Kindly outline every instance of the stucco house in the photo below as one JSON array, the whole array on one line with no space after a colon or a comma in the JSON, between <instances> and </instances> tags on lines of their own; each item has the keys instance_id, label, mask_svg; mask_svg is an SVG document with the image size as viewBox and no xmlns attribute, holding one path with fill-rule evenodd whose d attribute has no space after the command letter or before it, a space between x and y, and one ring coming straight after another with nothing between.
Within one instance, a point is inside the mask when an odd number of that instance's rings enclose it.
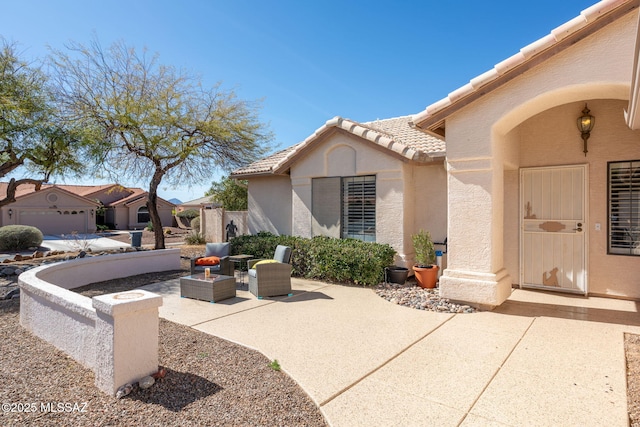
<instances>
[{"instance_id":1,"label":"stucco house","mask_svg":"<svg viewBox=\"0 0 640 427\"><path fill-rule=\"evenodd\" d=\"M193 209L199 210L202 209L212 209L221 207L221 204L213 201L211 196L204 196L199 198L185 202L176 206L177 212Z\"/></svg>"},{"instance_id":2,"label":"stucco house","mask_svg":"<svg viewBox=\"0 0 640 427\"><path fill-rule=\"evenodd\" d=\"M409 127L410 116L361 123L338 117L331 119L302 142L233 172L230 177L248 180L248 225L250 234L262 231L308 237L321 235L342 238L348 237L388 244L397 250L397 265L410 265L414 257L411 235L421 228L431 232L434 240L441 242L446 238L447 220L446 171L444 165L445 146L443 139Z\"/></svg>"},{"instance_id":3,"label":"stucco house","mask_svg":"<svg viewBox=\"0 0 640 427\"><path fill-rule=\"evenodd\" d=\"M39 192L33 185L22 185L17 189L16 202L0 207L0 225L18 224L35 226L45 234L65 234L73 232L88 233L96 231L96 223L112 224L116 229L140 229L146 226L150 219L146 203L147 192L138 188L127 188L117 184L97 185L70 185L44 184ZM162 224L168 226L173 224L173 210L176 205L159 198L158 207ZM105 209L104 218L98 218L98 208L101 204ZM7 183L0 183L0 195L5 195Z\"/></svg>"},{"instance_id":4,"label":"stucco house","mask_svg":"<svg viewBox=\"0 0 640 427\"><path fill-rule=\"evenodd\" d=\"M600 1L568 22L448 95L412 118L414 127L445 138L447 146L449 264L440 280L440 292L443 297L492 306L501 304L510 294L513 283L523 287L634 299L640 299L640 260L638 256L640 216L640 156L639 65L638 0ZM578 130L577 121L584 116L585 121L596 122L590 133Z\"/></svg>"},{"instance_id":5,"label":"stucco house","mask_svg":"<svg viewBox=\"0 0 640 427\"><path fill-rule=\"evenodd\" d=\"M407 265L412 261L411 233L420 228L431 230L436 240L448 238L447 266L439 282L441 296L488 307L500 305L515 286L588 295L640 299L640 171L640 82L638 0L611 0L599 2L576 17L412 117L360 124L336 117L303 142L235 172L234 177L249 179L249 218L251 231L264 230L306 236L324 234L346 237L345 224L349 224L351 199L362 212L353 236L392 244ZM368 217L368 200L375 200L375 216ZM408 129L434 138L421 140ZM365 196L352 197L351 188Z\"/></svg>"}]
</instances>

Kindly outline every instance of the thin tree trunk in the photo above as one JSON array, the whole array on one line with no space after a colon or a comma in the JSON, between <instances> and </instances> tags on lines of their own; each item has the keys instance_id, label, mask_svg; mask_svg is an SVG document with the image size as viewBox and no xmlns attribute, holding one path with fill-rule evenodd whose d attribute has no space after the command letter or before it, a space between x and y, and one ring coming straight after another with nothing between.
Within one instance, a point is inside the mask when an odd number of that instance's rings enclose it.
<instances>
[{"instance_id":1,"label":"thin tree trunk","mask_svg":"<svg viewBox=\"0 0 640 427\"><path fill-rule=\"evenodd\" d=\"M151 180L148 197L147 206L152 224L154 233L155 245L155 249L165 249L165 245L164 234L161 221L157 207L157 189L162 179L163 175L162 171L156 170Z\"/></svg>"}]
</instances>

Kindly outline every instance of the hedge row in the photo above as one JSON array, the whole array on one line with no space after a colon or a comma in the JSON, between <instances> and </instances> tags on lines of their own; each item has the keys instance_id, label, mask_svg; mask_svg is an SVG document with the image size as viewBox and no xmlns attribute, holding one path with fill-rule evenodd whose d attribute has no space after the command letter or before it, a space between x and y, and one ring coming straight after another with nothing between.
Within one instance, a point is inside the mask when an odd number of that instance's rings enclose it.
<instances>
[{"instance_id":1,"label":"hedge row","mask_svg":"<svg viewBox=\"0 0 640 427\"><path fill-rule=\"evenodd\" d=\"M386 244L370 243L352 239L339 239L324 237L315 237L311 239L284 235L279 236L266 232L261 232L256 235L250 235L238 236L231 241L231 254L250 254L257 258L272 258L277 245L284 245L292 248L292 276L344 283L349 283L366 286L375 286L384 280L384 268L394 263L395 250Z\"/></svg>"}]
</instances>

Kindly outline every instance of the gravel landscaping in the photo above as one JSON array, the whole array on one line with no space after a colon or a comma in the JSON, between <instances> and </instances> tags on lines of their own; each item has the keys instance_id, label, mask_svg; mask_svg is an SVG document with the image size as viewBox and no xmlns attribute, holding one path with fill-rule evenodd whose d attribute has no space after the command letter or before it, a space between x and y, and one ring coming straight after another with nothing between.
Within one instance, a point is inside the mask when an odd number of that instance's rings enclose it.
<instances>
[{"instance_id":1,"label":"gravel landscaping","mask_svg":"<svg viewBox=\"0 0 640 427\"><path fill-rule=\"evenodd\" d=\"M25 331L19 324L19 298L11 298L11 292L15 293L16 275L0 278L0 395L5 405L0 416L0 425L12 426L33 425L39 426L60 425L231 425L235 426L256 425L324 426L326 423L319 409L296 383L282 371L276 371L269 367L270 361L260 353L184 326L160 319L159 364L167 370L167 375L145 391L135 387L132 393L119 400L100 392L94 385L94 374L49 344ZM414 309L453 313L472 313L476 311L473 307L457 304L438 297L437 290L421 289L411 279L404 285L382 283L373 290L389 302ZM189 268L188 258L204 251L202 246L181 246L181 270L155 273L93 284L76 290L86 296L130 290L146 284L173 279L185 275ZM627 390L630 425L640 427L640 335L625 334L625 350L627 365ZM17 268L26 269L45 260L31 260L9 264ZM75 254L60 255L61 260Z\"/></svg>"},{"instance_id":2,"label":"gravel landscaping","mask_svg":"<svg viewBox=\"0 0 640 427\"><path fill-rule=\"evenodd\" d=\"M94 386L94 373L48 343L32 335L19 325L19 297L0 302L0 399L5 405L0 416L0 425L7 426L95 425L188 426L216 425L237 426L325 426L326 422L319 409L302 389L285 372L271 369L269 360L260 353L184 326L160 319L159 363L168 373L147 390L136 388L128 395L120 399L102 393ZM185 247L181 270L143 275L94 284L78 290L83 294L89 296L132 289L141 285L182 276L188 268L187 254L201 252L202 247ZM0 285L6 287L8 281L5 277Z\"/></svg>"},{"instance_id":3,"label":"gravel landscaping","mask_svg":"<svg viewBox=\"0 0 640 427\"><path fill-rule=\"evenodd\" d=\"M447 313L472 313L478 311L470 306L453 303L446 299L440 298L438 292L438 288L430 289L424 289L416 285L414 280L410 279L405 284L385 283L380 284L375 290L377 295L392 303L416 309L433 311Z\"/></svg>"}]
</instances>

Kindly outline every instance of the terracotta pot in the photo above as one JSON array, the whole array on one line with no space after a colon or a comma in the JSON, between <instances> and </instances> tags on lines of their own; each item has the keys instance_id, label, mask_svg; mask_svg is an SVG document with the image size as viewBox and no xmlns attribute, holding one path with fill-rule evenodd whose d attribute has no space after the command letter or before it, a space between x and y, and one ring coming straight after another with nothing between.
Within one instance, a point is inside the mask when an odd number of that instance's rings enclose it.
<instances>
[{"instance_id":1,"label":"terracotta pot","mask_svg":"<svg viewBox=\"0 0 640 427\"><path fill-rule=\"evenodd\" d=\"M436 287L438 269L438 265L433 265L429 267L420 267L416 265L413 268L418 285L423 288L427 288L431 289Z\"/></svg>"}]
</instances>

